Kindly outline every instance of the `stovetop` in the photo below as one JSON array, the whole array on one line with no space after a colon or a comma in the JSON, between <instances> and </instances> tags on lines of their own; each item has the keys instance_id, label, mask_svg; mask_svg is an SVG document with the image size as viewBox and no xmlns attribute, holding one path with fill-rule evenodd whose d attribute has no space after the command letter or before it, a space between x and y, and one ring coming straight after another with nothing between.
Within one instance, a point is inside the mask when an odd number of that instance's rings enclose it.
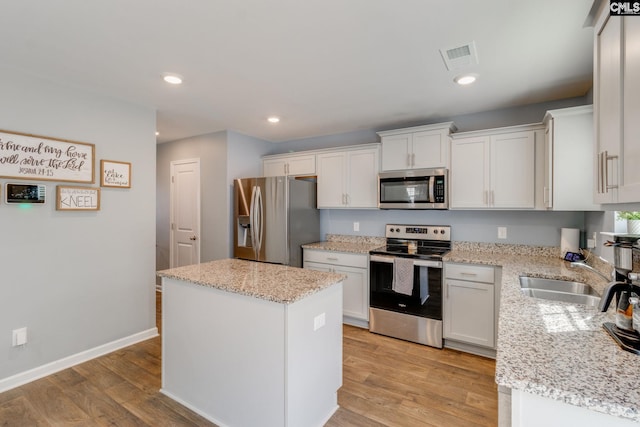
<instances>
[{"instance_id":1,"label":"stovetop","mask_svg":"<svg viewBox=\"0 0 640 427\"><path fill-rule=\"evenodd\" d=\"M433 259L440 260L447 253L451 250L450 230L449 226L400 225L395 224L387 224L386 231L387 245L383 247L370 251L370 254L386 255L402 257L425 259Z\"/></svg>"}]
</instances>

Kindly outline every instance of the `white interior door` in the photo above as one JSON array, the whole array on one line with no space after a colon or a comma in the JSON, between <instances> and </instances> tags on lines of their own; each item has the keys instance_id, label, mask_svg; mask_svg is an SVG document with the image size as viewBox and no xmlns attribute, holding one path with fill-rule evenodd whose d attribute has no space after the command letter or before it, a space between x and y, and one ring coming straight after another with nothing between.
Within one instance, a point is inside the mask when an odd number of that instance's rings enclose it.
<instances>
[{"instance_id":1,"label":"white interior door","mask_svg":"<svg viewBox=\"0 0 640 427\"><path fill-rule=\"evenodd\" d=\"M172 268L200 263L200 159L189 159L171 162L170 221L170 267Z\"/></svg>"}]
</instances>

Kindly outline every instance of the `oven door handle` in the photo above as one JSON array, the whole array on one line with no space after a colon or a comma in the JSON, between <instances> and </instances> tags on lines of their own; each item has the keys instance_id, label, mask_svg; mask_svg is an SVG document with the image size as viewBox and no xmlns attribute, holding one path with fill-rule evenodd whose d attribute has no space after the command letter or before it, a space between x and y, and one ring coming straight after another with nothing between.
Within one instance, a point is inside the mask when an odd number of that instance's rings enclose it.
<instances>
[{"instance_id":1,"label":"oven door handle","mask_svg":"<svg viewBox=\"0 0 640 427\"><path fill-rule=\"evenodd\" d=\"M414 260L414 266L423 266L437 268L442 268L442 262L440 261L426 260Z\"/></svg>"},{"instance_id":2,"label":"oven door handle","mask_svg":"<svg viewBox=\"0 0 640 427\"><path fill-rule=\"evenodd\" d=\"M390 263L394 263L394 258L396 257L388 256L374 255L370 255L370 262L375 262Z\"/></svg>"},{"instance_id":3,"label":"oven door handle","mask_svg":"<svg viewBox=\"0 0 640 427\"><path fill-rule=\"evenodd\" d=\"M415 259L413 261L414 266L439 268L442 268L442 261L425 260ZM394 259L398 257L390 256L370 255L370 262L394 263Z\"/></svg>"}]
</instances>

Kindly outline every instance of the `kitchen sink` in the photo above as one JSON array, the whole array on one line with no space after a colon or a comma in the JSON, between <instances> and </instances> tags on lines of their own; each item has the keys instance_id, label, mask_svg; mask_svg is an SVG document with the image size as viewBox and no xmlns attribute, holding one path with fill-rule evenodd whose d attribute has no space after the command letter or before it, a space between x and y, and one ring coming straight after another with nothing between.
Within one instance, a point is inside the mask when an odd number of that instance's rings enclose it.
<instances>
[{"instance_id":1,"label":"kitchen sink","mask_svg":"<svg viewBox=\"0 0 640 427\"><path fill-rule=\"evenodd\" d=\"M600 296L590 285L582 283L570 281L521 276L520 281L521 290L524 295L536 298L593 306L597 306L600 301Z\"/></svg>"}]
</instances>

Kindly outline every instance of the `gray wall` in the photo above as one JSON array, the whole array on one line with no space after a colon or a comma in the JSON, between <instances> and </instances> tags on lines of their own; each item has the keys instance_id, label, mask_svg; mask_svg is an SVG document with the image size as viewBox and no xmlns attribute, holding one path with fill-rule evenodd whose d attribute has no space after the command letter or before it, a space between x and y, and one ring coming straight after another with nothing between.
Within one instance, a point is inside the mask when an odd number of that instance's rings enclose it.
<instances>
[{"instance_id":1,"label":"gray wall","mask_svg":"<svg viewBox=\"0 0 640 427\"><path fill-rule=\"evenodd\" d=\"M378 131L450 121L454 122L460 132L477 130L516 125L542 122L545 112L549 110L591 104L591 98L588 93L586 96L509 108L451 117L443 117L439 119L422 122L404 123L399 123L391 127L362 130L340 134L333 134L278 143L274 144L268 154L277 154L314 149L328 148L341 146L362 144L376 142L380 140L376 133Z\"/></svg>"},{"instance_id":2,"label":"gray wall","mask_svg":"<svg viewBox=\"0 0 640 427\"><path fill-rule=\"evenodd\" d=\"M47 187L47 204L26 209L0 203L0 268L2 275L0 282L0 380L155 327L155 268L153 259L155 203L155 111L52 83L4 68L0 68L0 129L43 135L95 144L96 176L97 183L89 186L99 187L99 159L128 161L132 163L132 189L101 188L101 210L96 212L64 212L55 210L55 189L58 182L43 182ZM28 344L23 347L11 347L12 329L28 327ZM0 179L0 184L15 182L15 179Z\"/></svg>"},{"instance_id":3,"label":"gray wall","mask_svg":"<svg viewBox=\"0 0 640 427\"><path fill-rule=\"evenodd\" d=\"M385 224L390 223L409 224L450 225L452 229L452 240L459 241L489 242L549 246L560 246L560 228L584 228L584 212L496 211L460 211L450 210L446 211L366 210L321 210L321 235L325 237L325 233L370 236L384 236ZM507 239L497 239L497 227L507 227ZM353 221L360 222L360 232L353 232Z\"/></svg>"},{"instance_id":4,"label":"gray wall","mask_svg":"<svg viewBox=\"0 0 640 427\"><path fill-rule=\"evenodd\" d=\"M157 158L156 268L160 270L169 268L170 244L170 162L178 160L199 158L201 165L201 262L227 258L232 254L231 222L232 220L231 203L233 179L242 176L255 176L261 174L261 156L266 153L271 144L233 131L222 131L158 145Z\"/></svg>"}]
</instances>

